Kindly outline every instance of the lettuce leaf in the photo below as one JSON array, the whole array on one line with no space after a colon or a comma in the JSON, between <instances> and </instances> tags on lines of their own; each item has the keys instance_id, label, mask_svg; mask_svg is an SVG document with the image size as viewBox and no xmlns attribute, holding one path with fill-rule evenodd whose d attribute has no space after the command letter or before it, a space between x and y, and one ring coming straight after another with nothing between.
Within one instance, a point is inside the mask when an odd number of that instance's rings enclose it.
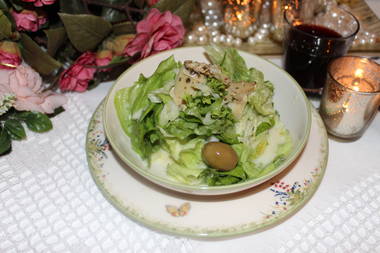
<instances>
[{"instance_id":1,"label":"lettuce leaf","mask_svg":"<svg viewBox=\"0 0 380 253\"><path fill-rule=\"evenodd\" d=\"M133 149L144 159L149 160L152 153L156 151L165 139L159 128L158 129L159 116L164 106L162 103L153 103L149 98L148 94L154 90L161 88L169 82L173 82L179 67L179 64L175 62L174 57L172 56L160 63L154 74L147 78L141 75L136 83L130 87L118 90L116 93L114 102L117 114L124 131L130 138Z\"/></svg>"},{"instance_id":2,"label":"lettuce leaf","mask_svg":"<svg viewBox=\"0 0 380 253\"><path fill-rule=\"evenodd\" d=\"M186 107L179 112L177 119L168 123L168 125L164 128L167 133L172 136L182 140L199 136L206 138L212 136L217 136L224 133L226 129L234 125L234 119L230 109L223 104L223 99L220 97L215 97L210 95L206 96L202 95L200 92L192 96L186 96L185 101Z\"/></svg>"},{"instance_id":3,"label":"lettuce leaf","mask_svg":"<svg viewBox=\"0 0 380 253\"><path fill-rule=\"evenodd\" d=\"M251 71L248 69L244 60L239 54L237 50L233 48L227 47L220 47L215 45L207 46L205 48L207 53L212 63L218 65L222 68L224 73L228 75L232 80L237 82L242 81L252 81Z\"/></svg>"},{"instance_id":4,"label":"lettuce leaf","mask_svg":"<svg viewBox=\"0 0 380 253\"><path fill-rule=\"evenodd\" d=\"M176 139L172 139L167 142L168 146L169 153L173 161L167 168L167 174L178 181L188 184L196 184L200 183L199 175L201 174L203 170L207 168L202 159L201 154L204 143L205 145L205 140L201 138L195 138L190 141L183 143Z\"/></svg>"},{"instance_id":5,"label":"lettuce leaf","mask_svg":"<svg viewBox=\"0 0 380 253\"><path fill-rule=\"evenodd\" d=\"M281 122L278 115L273 106L273 85L269 81L265 81L263 73L253 68L248 68L245 62L236 49L230 48L224 48L213 45L206 48L209 58L213 63L221 66L223 72L231 78L233 82L255 82L255 90L249 95L241 118L237 121L234 117L230 108L224 99L227 94L227 85L213 77L207 77L207 92L198 90L183 98L183 104L177 105L172 97L171 90L175 84L177 74L181 66L172 56L161 62L156 71L149 78L141 75L138 80L133 86L117 91L115 98L115 104L118 116L124 131L130 137L133 149L144 159L150 161L152 154L159 150L165 152L170 160L167 170L167 175L178 181L187 184L198 184L203 183L213 186L227 185L237 183L262 176L274 170L286 159L292 148L292 141L289 133ZM216 138L220 141L231 145L238 155L239 161L236 167L229 171L221 171L208 167L203 161L201 156L203 145L211 138Z\"/></svg>"},{"instance_id":6,"label":"lettuce leaf","mask_svg":"<svg viewBox=\"0 0 380 253\"><path fill-rule=\"evenodd\" d=\"M238 166L232 170L228 171L219 171L212 168L208 168L202 171L202 172L199 177L201 178L203 182L210 186L218 186L234 184L243 181L247 179L247 175L241 166Z\"/></svg>"},{"instance_id":7,"label":"lettuce leaf","mask_svg":"<svg viewBox=\"0 0 380 253\"><path fill-rule=\"evenodd\" d=\"M272 82L266 81L264 82L257 82L256 85L255 90L251 95L249 98L249 102L253 105L256 111L260 114L265 116L270 115L275 113L275 109L274 108L272 99L273 97L273 91L274 91Z\"/></svg>"}]
</instances>

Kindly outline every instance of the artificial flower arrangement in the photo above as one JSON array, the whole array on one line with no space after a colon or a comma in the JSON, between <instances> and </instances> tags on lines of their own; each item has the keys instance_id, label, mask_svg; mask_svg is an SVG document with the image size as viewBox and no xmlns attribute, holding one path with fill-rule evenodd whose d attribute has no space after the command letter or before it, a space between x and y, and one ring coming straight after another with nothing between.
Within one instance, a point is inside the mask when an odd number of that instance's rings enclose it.
<instances>
[{"instance_id":1,"label":"artificial flower arrangement","mask_svg":"<svg viewBox=\"0 0 380 253\"><path fill-rule=\"evenodd\" d=\"M25 125L30 131L45 132L53 128L50 118L65 110L61 107L67 102L65 92L83 92L100 82L114 79L133 63L152 54L180 46L184 39L185 27L194 4L194 0L37 0L0 0L0 155L10 153L12 140L22 140L26 138Z\"/></svg>"}]
</instances>

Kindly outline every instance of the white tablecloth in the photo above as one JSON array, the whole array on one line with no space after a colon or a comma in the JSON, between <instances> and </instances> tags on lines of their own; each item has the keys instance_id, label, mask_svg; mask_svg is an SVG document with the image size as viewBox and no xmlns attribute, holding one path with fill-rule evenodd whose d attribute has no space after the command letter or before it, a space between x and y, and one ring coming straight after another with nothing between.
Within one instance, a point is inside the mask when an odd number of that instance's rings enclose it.
<instances>
[{"instance_id":1,"label":"white tablecloth","mask_svg":"<svg viewBox=\"0 0 380 253\"><path fill-rule=\"evenodd\" d=\"M0 252L166 252L201 252L376 252L380 252L380 117L379 113L370 127L362 138L354 142L344 143L329 139L329 161L323 181L312 199L298 212L284 222L266 231L232 239L214 240L197 240L158 233L137 224L121 214L106 201L97 188L88 171L84 147L85 135L90 116L105 95L112 84L104 83L95 89L82 94L72 94L65 112L54 118L54 129L47 134L38 134L28 133L28 140L16 143L11 154L0 159ZM380 0L369 0L370 5L380 13ZM280 64L280 59L272 59L275 63Z\"/></svg>"}]
</instances>

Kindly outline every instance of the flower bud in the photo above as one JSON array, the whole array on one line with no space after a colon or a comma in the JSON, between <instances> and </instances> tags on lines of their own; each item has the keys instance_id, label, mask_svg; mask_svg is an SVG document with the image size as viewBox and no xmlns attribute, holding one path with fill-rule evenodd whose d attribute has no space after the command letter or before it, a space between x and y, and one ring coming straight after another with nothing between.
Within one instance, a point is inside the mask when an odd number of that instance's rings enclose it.
<instances>
[{"instance_id":1,"label":"flower bud","mask_svg":"<svg viewBox=\"0 0 380 253\"><path fill-rule=\"evenodd\" d=\"M1 41L0 44L0 69L13 69L20 65L22 60L21 57L21 53L17 43L10 41Z\"/></svg>"},{"instance_id":2,"label":"flower bud","mask_svg":"<svg viewBox=\"0 0 380 253\"><path fill-rule=\"evenodd\" d=\"M96 59L100 59L98 60L105 59L112 59L113 55L112 51L111 50L103 49L105 50L101 50L96 53Z\"/></svg>"},{"instance_id":3,"label":"flower bud","mask_svg":"<svg viewBox=\"0 0 380 253\"><path fill-rule=\"evenodd\" d=\"M37 13L36 11L23 9L21 12L18 12L11 10L11 13L15 21L17 30L20 31L30 31L35 32L40 29L41 26L47 22L47 19L44 13L41 12Z\"/></svg>"},{"instance_id":4,"label":"flower bud","mask_svg":"<svg viewBox=\"0 0 380 253\"><path fill-rule=\"evenodd\" d=\"M111 50L116 55L122 55L124 50L124 49L129 42L134 39L135 35L133 34L123 34L125 35L120 35L109 41L105 44L105 48Z\"/></svg>"},{"instance_id":5,"label":"flower bud","mask_svg":"<svg viewBox=\"0 0 380 253\"><path fill-rule=\"evenodd\" d=\"M101 50L96 53L96 57L95 62L97 66L104 66L108 65L111 61L113 57L113 54L111 50L105 49L103 50ZM110 69L101 69L98 71L107 71Z\"/></svg>"}]
</instances>

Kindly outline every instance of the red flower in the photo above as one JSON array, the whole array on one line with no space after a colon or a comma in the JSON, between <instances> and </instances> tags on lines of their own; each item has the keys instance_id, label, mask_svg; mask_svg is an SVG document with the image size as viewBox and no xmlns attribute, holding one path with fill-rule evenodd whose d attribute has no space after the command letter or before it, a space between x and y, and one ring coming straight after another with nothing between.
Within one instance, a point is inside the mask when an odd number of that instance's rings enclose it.
<instances>
[{"instance_id":1,"label":"red flower","mask_svg":"<svg viewBox=\"0 0 380 253\"><path fill-rule=\"evenodd\" d=\"M38 30L42 25L46 23L47 20L46 17L39 15L34 11L25 9L20 12L16 12L12 10L11 13L16 23L17 30L22 31L30 31L34 32Z\"/></svg>"},{"instance_id":2,"label":"red flower","mask_svg":"<svg viewBox=\"0 0 380 253\"><path fill-rule=\"evenodd\" d=\"M95 53L91 52L85 52L66 70L61 74L59 82L60 89L64 91L74 91L83 92L87 90L88 86L90 80L92 80L96 70L95 68L85 67L85 65L96 65L95 58Z\"/></svg>"},{"instance_id":3,"label":"red flower","mask_svg":"<svg viewBox=\"0 0 380 253\"><path fill-rule=\"evenodd\" d=\"M37 7L40 7L44 5L49 5L54 4L56 0L23 0L21 1L26 2L35 3L33 4Z\"/></svg>"},{"instance_id":4,"label":"red flower","mask_svg":"<svg viewBox=\"0 0 380 253\"><path fill-rule=\"evenodd\" d=\"M124 54L129 56L133 56L138 53L140 53L140 59L159 52L177 47L182 44L185 32L185 29L180 18L168 11L161 13L156 9L152 9L146 18L138 23L136 28L137 32L136 37L125 47Z\"/></svg>"},{"instance_id":5,"label":"red flower","mask_svg":"<svg viewBox=\"0 0 380 253\"><path fill-rule=\"evenodd\" d=\"M20 65L22 60L21 58L21 54L18 46L17 43L9 41L3 41L1 42L0 43L0 69L13 69Z\"/></svg>"}]
</instances>

